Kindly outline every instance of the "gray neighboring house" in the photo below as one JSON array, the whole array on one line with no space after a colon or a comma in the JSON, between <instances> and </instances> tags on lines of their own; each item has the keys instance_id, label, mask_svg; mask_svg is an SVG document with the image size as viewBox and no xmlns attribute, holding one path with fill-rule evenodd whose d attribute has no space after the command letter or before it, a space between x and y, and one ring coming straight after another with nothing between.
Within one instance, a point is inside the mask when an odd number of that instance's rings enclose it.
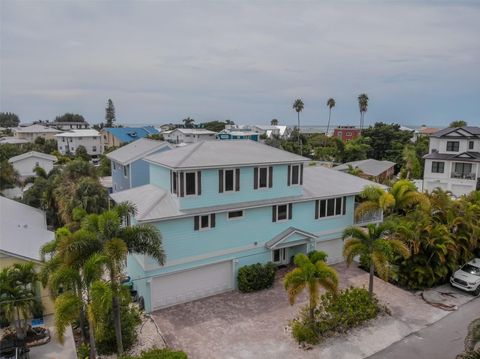
<instances>
[{"instance_id":1,"label":"gray neighboring house","mask_svg":"<svg viewBox=\"0 0 480 359\"><path fill-rule=\"evenodd\" d=\"M121 147L114 151L107 154L106 157L111 160L112 188L113 193L140 186L144 185L149 183L150 179L149 164L142 159L146 156L172 149L172 146L166 142L142 138Z\"/></svg>"},{"instance_id":2,"label":"gray neighboring house","mask_svg":"<svg viewBox=\"0 0 480 359\"><path fill-rule=\"evenodd\" d=\"M394 174L394 169L395 163L390 161L380 161L373 159L364 160L349 162L343 164L332 168L339 171L348 172L349 166L360 169L365 176L376 181L377 182L381 182L387 179L390 179Z\"/></svg>"}]
</instances>

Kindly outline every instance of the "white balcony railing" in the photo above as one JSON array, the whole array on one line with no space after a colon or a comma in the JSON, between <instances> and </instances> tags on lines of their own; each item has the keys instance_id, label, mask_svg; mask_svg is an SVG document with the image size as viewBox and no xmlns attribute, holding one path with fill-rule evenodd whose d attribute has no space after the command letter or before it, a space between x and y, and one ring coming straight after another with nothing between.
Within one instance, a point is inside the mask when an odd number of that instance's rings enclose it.
<instances>
[{"instance_id":1,"label":"white balcony railing","mask_svg":"<svg viewBox=\"0 0 480 359\"><path fill-rule=\"evenodd\" d=\"M362 214L362 215L357 218L354 219L354 224L359 225L364 225L372 223L379 223L383 221L383 211L381 210L377 210L372 212ZM357 204L355 204L355 209L357 206Z\"/></svg>"},{"instance_id":2,"label":"white balcony railing","mask_svg":"<svg viewBox=\"0 0 480 359\"><path fill-rule=\"evenodd\" d=\"M476 178L476 177L475 173L464 173L452 172L451 174L451 178L456 179L460 179L475 180Z\"/></svg>"}]
</instances>

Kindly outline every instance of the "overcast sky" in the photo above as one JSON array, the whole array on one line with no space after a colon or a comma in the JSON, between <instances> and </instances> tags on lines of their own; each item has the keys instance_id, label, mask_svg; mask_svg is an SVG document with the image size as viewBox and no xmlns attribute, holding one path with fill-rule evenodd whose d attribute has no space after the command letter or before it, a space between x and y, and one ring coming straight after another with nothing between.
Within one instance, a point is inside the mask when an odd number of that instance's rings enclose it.
<instances>
[{"instance_id":1,"label":"overcast sky","mask_svg":"<svg viewBox=\"0 0 480 359\"><path fill-rule=\"evenodd\" d=\"M102 122L107 99L111 98L115 103L118 123L159 123L178 122L189 115L198 122L216 119L231 119L238 123L267 123L274 117L284 124L294 124L297 118L291 104L298 96L306 103L301 125L325 125L328 117L327 98L334 97L337 103L332 116L333 124L359 124L357 96L364 91L371 98L365 123L381 121L415 125L445 125L454 120L461 119L480 126L480 1L350 1L346 2L256 1L20 1L0 0L1 45L0 90L0 111L16 112L24 123L39 119L47 120L66 112L80 113L91 123Z\"/></svg>"}]
</instances>

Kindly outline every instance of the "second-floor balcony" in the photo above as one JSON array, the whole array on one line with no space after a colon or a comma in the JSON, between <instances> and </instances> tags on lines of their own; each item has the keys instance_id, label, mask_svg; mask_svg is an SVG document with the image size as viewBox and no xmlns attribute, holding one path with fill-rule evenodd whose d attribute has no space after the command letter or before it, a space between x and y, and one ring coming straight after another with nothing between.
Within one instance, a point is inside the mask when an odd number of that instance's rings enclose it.
<instances>
[{"instance_id":1,"label":"second-floor balcony","mask_svg":"<svg viewBox=\"0 0 480 359\"><path fill-rule=\"evenodd\" d=\"M376 210L376 211L365 213L359 216L355 216L354 220L354 224L359 225L365 225L373 223L379 223L383 221L383 211L381 210ZM355 209L357 208L358 204L359 203L355 203Z\"/></svg>"},{"instance_id":2,"label":"second-floor balcony","mask_svg":"<svg viewBox=\"0 0 480 359\"><path fill-rule=\"evenodd\" d=\"M475 180L476 178L476 174L472 172L470 173L456 172L452 172L451 174L451 178L456 179Z\"/></svg>"}]
</instances>

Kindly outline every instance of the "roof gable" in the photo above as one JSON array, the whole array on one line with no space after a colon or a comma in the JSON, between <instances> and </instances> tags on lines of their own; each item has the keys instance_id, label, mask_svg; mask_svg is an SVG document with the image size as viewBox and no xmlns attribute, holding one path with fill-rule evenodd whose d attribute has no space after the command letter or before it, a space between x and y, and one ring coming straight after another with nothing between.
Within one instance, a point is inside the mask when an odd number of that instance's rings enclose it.
<instances>
[{"instance_id":1,"label":"roof gable","mask_svg":"<svg viewBox=\"0 0 480 359\"><path fill-rule=\"evenodd\" d=\"M47 154L35 151L31 151L17 156L15 156L9 159L8 162L12 163L20 161L31 157L38 158L42 158L46 160L51 160L49 161L55 162L57 161L57 157Z\"/></svg>"},{"instance_id":2,"label":"roof gable","mask_svg":"<svg viewBox=\"0 0 480 359\"><path fill-rule=\"evenodd\" d=\"M290 227L285 230L281 232L265 244L266 248L270 249L274 249L288 247L293 245L297 245L301 244L308 243L317 238L317 236L313 234L299 229L294 227Z\"/></svg>"},{"instance_id":3,"label":"roof gable","mask_svg":"<svg viewBox=\"0 0 480 359\"><path fill-rule=\"evenodd\" d=\"M111 152L106 155L107 158L123 165L127 165L145 156L147 156L163 149L168 150L172 148L167 142L155 140L145 139L147 138L141 138L117 149L117 150Z\"/></svg>"}]
</instances>

